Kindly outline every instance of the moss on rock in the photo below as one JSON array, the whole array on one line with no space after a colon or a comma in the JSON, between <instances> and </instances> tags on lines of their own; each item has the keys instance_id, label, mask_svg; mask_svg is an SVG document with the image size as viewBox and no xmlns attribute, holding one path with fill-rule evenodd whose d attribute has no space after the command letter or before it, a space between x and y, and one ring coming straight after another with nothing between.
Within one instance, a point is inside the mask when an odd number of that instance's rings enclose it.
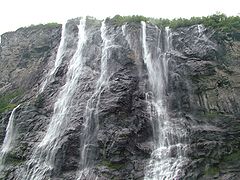
<instances>
[{"instance_id":1,"label":"moss on rock","mask_svg":"<svg viewBox=\"0 0 240 180\"><path fill-rule=\"evenodd\" d=\"M13 100L15 100L15 99L23 94L23 91L19 89L5 93L1 95L0 96L0 113L2 113L7 110L11 110L17 106L17 102Z\"/></svg>"},{"instance_id":2,"label":"moss on rock","mask_svg":"<svg viewBox=\"0 0 240 180\"><path fill-rule=\"evenodd\" d=\"M125 163L115 163L105 160L104 160L100 163L103 165L109 168L110 169L117 170L122 169L125 165Z\"/></svg>"},{"instance_id":3,"label":"moss on rock","mask_svg":"<svg viewBox=\"0 0 240 180\"><path fill-rule=\"evenodd\" d=\"M220 169L218 168L220 167L216 167L210 166L212 167L207 167L205 170L204 174L207 176L214 176L218 174L219 174Z\"/></svg>"}]
</instances>

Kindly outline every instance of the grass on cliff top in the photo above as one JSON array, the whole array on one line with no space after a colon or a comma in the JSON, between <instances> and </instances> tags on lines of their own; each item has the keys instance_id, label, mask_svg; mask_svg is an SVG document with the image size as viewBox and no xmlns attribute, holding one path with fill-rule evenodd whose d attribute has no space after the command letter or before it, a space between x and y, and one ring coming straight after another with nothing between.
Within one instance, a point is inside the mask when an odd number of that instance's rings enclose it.
<instances>
[{"instance_id":1,"label":"grass on cliff top","mask_svg":"<svg viewBox=\"0 0 240 180\"><path fill-rule=\"evenodd\" d=\"M152 18L141 16L136 15L130 16L123 16L117 15L112 18L111 21L115 24L119 26L124 24L125 23L148 21L158 26L159 27L167 27L167 26L174 29L176 28L185 27L198 24L202 24L207 27L210 27L220 32L227 33L229 37L230 36L237 40L240 40L240 16L226 16L225 14L221 13L217 13L212 15L204 17L193 17L189 19L183 18L177 18L170 20L171 19L157 18Z\"/></svg>"},{"instance_id":2,"label":"grass on cliff top","mask_svg":"<svg viewBox=\"0 0 240 180\"><path fill-rule=\"evenodd\" d=\"M104 160L100 163L103 165L109 168L110 169L117 170L121 169L126 165L123 163L113 163L109 161L105 160Z\"/></svg>"},{"instance_id":3,"label":"grass on cliff top","mask_svg":"<svg viewBox=\"0 0 240 180\"><path fill-rule=\"evenodd\" d=\"M50 22L52 23L42 24L38 24L36 25L32 24L29 26L27 27L34 28L55 28L61 25L55 22Z\"/></svg>"},{"instance_id":4,"label":"grass on cliff top","mask_svg":"<svg viewBox=\"0 0 240 180\"><path fill-rule=\"evenodd\" d=\"M18 90L13 91L0 95L0 113L2 113L7 110L11 110L17 106L17 104L13 102L14 99L22 95L23 92L22 91L18 89Z\"/></svg>"},{"instance_id":5,"label":"grass on cliff top","mask_svg":"<svg viewBox=\"0 0 240 180\"><path fill-rule=\"evenodd\" d=\"M148 21L160 27L167 27L174 28L185 27L198 24L202 24L209 27L223 31L228 32L236 30L240 31L240 16L226 16L226 15L222 13L218 13L209 16L203 17L191 17L190 19L182 18L177 18L170 20L171 19L157 18L153 18L136 15L130 16L122 16L118 15L114 16L111 20L118 25L122 25L127 22L129 23L134 22Z\"/></svg>"}]
</instances>

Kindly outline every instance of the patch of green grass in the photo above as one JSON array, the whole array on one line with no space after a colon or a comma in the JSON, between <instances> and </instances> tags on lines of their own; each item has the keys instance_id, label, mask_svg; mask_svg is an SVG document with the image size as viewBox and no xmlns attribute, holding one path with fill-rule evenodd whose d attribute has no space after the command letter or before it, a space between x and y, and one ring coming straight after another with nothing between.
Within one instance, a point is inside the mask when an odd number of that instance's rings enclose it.
<instances>
[{"instance_id":1,"label":"patch of green grass","mask_svg":"<svg viewBox=\"0 0 240 180\"><path fill-rule=\"evenodd\" d=\"M10 153L7 154L4 160L5 165L6 164L10 164L15 165L19 164L24 160L20 159L18 158L20 157L18 157L14 154L10 152Z\"/></svg>"},{"instance_id":2,"label":"patch of green grass","mask_svg":"<svg viewBox=\"0 0 240 180\"><path fill-rule=\"evenodd\" d=\"M123 163L113 163L109 161L105 160L104 160L100 163L105 166L106 166L110 169L116 170L121 169L126 165Z\"/></svg>"},{"instance_id":3,"label":"patch of green grass","mask_svg":"<svg viewBox=\"0 0 240 180\"><path fill-rule=\"evenodd\" d=\"M238 152L235 152L231 154L224 156L223 160L224 162L239 161L240 159L240 151L236 151Z\"/></svg>"},{"instance_id":4,"label":"patch of green grass","mask_svg":"<svg viewBox=\"0 0 240 180\"><path fill-rule=\"evenodd\" d=\"M206 111L205 116L210 119L215 118L220 115L217 111L213 111L209 112L207 112Z\"/></svg>"},{"instance_id":5,"label":"patch of green grass","mask_svg":"<svg viewBox=\"0 0 240 180\"><path fill-rule=\"evenodd\" d=\"M219 173L220 170L219 167L208 167L207 169L206 167L204 174L208 176L213 176Z\"/></svg>"},{"instance_id":6,"label":"patch of green grass","mask_svg":"<svg viewBox=\"0 0 240 180\"><path fill-rule=\"evenodd\" d=\"M16 102L12 102L14 99L22 95L23 93L23 91L18 89L18 90L11 91L3 94L1 95L0 96L0 113L3 113L4 111L11 110L17 106Z\"/></svg>"}]
</instances>

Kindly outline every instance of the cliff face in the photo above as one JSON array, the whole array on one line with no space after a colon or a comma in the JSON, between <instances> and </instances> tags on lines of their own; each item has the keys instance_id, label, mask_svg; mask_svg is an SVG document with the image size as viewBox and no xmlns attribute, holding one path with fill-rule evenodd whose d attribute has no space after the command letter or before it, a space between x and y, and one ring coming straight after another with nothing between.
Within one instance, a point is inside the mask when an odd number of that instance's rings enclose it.
<instances>
[{"instance_id":1,"label":"cliff face","mask_svg":"<svg viewBox=\"0 0 240 180\"><path fill-rule=\"evenodd\" d=\"M1 174L2 179L67 179L134 179L150 179L155 176L153 171L151 175L145 175L150 160L160 161L152 153L156 148L155 142L156 136L155 121L161 119L157 113L151 112L150 107L155 111L153 104L149 106L150 99L157 97L152 86L150 70L145 58L143 27L140 23L130 23L120 27L115 25L110 21L102 22L88 18L84 27L79 19L74 19L63 25L65 29L61 36L62 26L45 26L22 28L16 31L2 35L2 40L0 52L0 65L1 71L0 98L10 96L9 101L10 106L1 114L1 126L0 139L3 144L6 136L6 128L10 118L11 110L16 104L21 104L14 112L13 128L15 136L10 149L5 155L2 163ZM157 73L161 79L162 60L167 60L166 74L163 91L164 106L168 115L168 121L178 133L170 131L166 137L173 148L165 151L169 153L167 158L178 159L185 158L184 163L176 167L172 163L173 171L179 171L174 178L179 179L240 179L240 143L240 93L239 42L235 41L231 45L216 40L215 32L200 25L172 30L171 35L167 35L167 30L158 28L151 24L146 24L146 44L151 61L156 61L153 67L161 67ZM59 53L59 44L63 43L59 67L55 62ZM178 139L178 143L184 144L184 148L179 149L185 153L178 153L177 143L172 139ZM86 36L78 36L82 26ZM44 91L39 91L45 82ZM64 115L56 112L65 112Z\"/></svg>"},{"instance_id":2,"label":"cliff face","mask_svg":"<svg viewBox=\"0 0 240 180\"><path fill-rule=\"evenodd\" d=\"M6 33L1 36L2 40L1 47L1 65L0 63L1 71L1 85L0 83L1 92L12 87L19 87L29 89L36 84L40 77L43 73L41 68L48 63L49 59L53 58L55 49L59 42L60 36L60 25L53 27L44 27L39 26L26 28L19 28L16 32L12 32Z\"/></svg>"}]
</instances>

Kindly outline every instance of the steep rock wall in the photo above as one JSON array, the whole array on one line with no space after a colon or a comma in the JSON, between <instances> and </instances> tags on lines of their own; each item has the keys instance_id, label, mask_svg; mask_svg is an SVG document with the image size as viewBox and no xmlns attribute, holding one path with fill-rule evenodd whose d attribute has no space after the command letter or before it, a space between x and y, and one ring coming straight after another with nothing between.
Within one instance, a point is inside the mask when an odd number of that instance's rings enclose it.
<instances>
[{"instance_id":1,"label":"steep rock wall","mask_svg":"<svg viewBox=\"0 0 240 180\"><path fill-rule=\"evenodd\" d=\"M168 111L172 121L176 126L184 129L187 133L188 148L186 152L191 161L182 169L184 175L178 179L239 179L239 126L239 102L239 64L239 42L234 42L234 51L222 42L215 41L214 31L196 25L189 27L172 30L172 39L173 49L169 54L169 66L168 83L166 94L168 101ZM102 179L143 179L145 168L153 149L153 136L151 119L147 109L146 94L149 90L148 74L142 56L141 24L137 23L128 24L124 27L115 26L111 21L106 21L107 35L112 41L108 51L107 64L108 83L101 93L98 104L98 130L95 136L96 140L90 149L94 152L92 174ZM5 96L8 91L19 89L25 90L14 101L21 104L15 114L15 126L17 137L13 148L6 158L6 168L0 176L4 179L20 179L36 146L40 143L44 136L53 113L53 107L58 94L65 83L69 62L76 50L79 20L74 18L65 25L68 36L67 46L62 63L57 70L52 79L40 95L38 91L49 69L53 66L60 39L61 26L55 27L34 27L20 29L15 32L7 33L2 36L0 67L1 67L1 94ZM101 62L103 45L100 28L101 22L90 18L85 25L88 38L83 51L83 56L86 60L75 92L71 101L70 111L66 119L68 123L61 138L61 146L57 151L54 163L54 169L46 174L46 178L57 179L77 179L79 170L81 155L81 146L87 102L94 93L96 84L101 73ZM147 24L147 41L153 48L157 46L164 48L165 44L163 40L164 32L159 35L155 25ZM3 141L10 111L5 111L1 116L1 143Z\"/></svg>"}]
</instances>

